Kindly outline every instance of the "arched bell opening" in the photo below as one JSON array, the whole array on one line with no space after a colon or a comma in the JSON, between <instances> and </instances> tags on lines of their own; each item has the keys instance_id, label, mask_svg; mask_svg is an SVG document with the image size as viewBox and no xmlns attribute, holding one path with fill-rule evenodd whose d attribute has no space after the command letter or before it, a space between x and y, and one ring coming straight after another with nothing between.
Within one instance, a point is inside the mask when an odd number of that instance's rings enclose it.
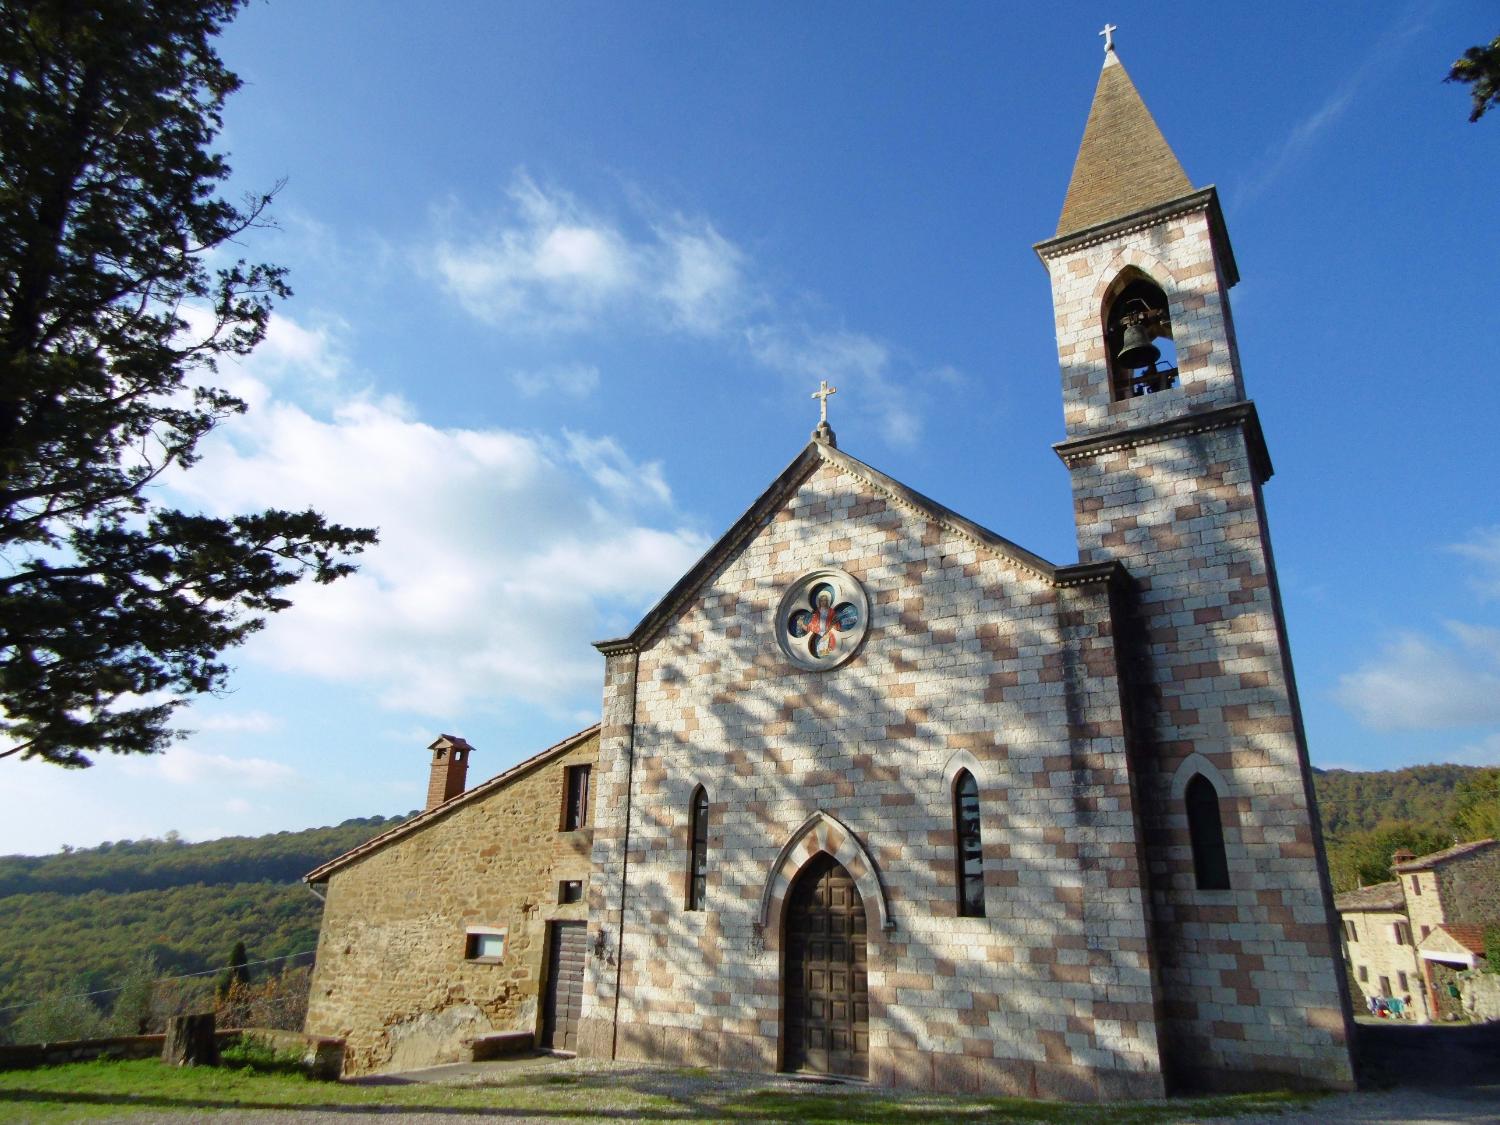
<instances>
[{"instance_id":1,"label":"arched bell opening","mask_svg":"<svg viewBox=\"0 0 1500 1125\"><path fill-rule=\"evenodd\" d=\"M1178 382L1178 367L1168 300L1163 290L1141 271L1130 269L1121 274L1105 303L1105 344L1111 379L1112 397L1116 401L1154 393L1176 386Z\"/></svg>"}]
</instances>

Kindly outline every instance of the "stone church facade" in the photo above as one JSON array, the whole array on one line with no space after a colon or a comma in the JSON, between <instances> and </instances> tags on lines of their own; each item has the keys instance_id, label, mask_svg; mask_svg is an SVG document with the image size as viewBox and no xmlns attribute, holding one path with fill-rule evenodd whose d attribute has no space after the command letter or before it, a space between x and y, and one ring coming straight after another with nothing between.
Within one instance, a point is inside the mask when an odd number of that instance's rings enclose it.
<instances>
[{"instance_id":1,"label":"stone church facade","mask_svg":"<svg viewBox=\"0 0 1500 1125\"><path fill-rule=\"evenodd\" d=\"M1035 248L1052 278L1066 434L1054 448L1072 478L1080 561L1056 566L842 452L827 424L743 517L629 636L598 644L607 664L594 786L581 1004L571 1040L580 1054L766 1070L807 1069L902 1086L1088 1099L1158 1096L1174 1088L1352 1085L1345 985L1261 491L1272 470L1252 402L1245 396L1227 298L1237 272L1214 189L1195 190L1109 49L1056 235Z\"/></svg>"}]
</instances>

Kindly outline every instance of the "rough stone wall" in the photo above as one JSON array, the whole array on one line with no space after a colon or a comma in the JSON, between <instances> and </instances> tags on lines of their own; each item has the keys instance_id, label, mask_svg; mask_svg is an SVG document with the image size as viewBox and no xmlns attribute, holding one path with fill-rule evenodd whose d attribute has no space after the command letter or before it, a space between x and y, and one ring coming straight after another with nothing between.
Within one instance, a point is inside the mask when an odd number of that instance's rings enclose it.
<instances>
[{"instance_id":1,"label":"rough stone wall","mask_svg":"<svg viewBox=\"0 0 1500 1125\"><path fill-rule=\"evenodd\" d=\"M1480 969L1466 971L1458 975L1458 982L1462 993L1463 1007L1471 1018L1480 1022L1500 1020L1500 975Z\"/></svg>"},{"instance_id":2,"label":"rough stone wall","mask_svg":"<svg viewBox=\"0 0 1500 1125\"><path fill-rule=\"evenodd\" d=\"M1500 924L1500 847L1489 848L1446 861L1431 874L1436 876L1440 899L1447 923L1486 925ZM1430 873L1422 873L1425 880Z\"/></svg>"},{"instance_id":3,"label":"rough stone wall","mask_svg":"<svg viewBox=\"0 0 1500 1125\"><path fill-rule=\"evenodd\" d=\"M1205 213L1198 212L1050 257L1069 438L1118 433L1119 440L1070 458L1081 561L1122 561L1139 583L1139 618L1145 641L1139 663L1140 786L1150 864L1151 901L1166 1004L1165 1040L1173 1077L1183 1084L1221 1088L1286 1082L1347 1087L1352 1081L1345 997L1332 902L1261 495L1247 429L1241 421L1171 434L1139 434L1139 427L1240 401L1242 392L1224 282ZM1104 353L1103 300L1113 279L1130 264L1157 280L1169 297L1182 374L1181 387L1112 404ZM1219 792L1232 890L1197 890L1181 790L1193 772L1206 774Z\"/></svg>"},{"instance_id":4,"label":"rough stone wall","mask_svg":"<svg viewBox=\"0 0 1500 1125\"><path fill-rule=\"evenodd\" d=\"M634 690L633 785L623 946L618 965L597 958L590 970L582 1050L605 1054L619 973L619 1055L772 1070L779 1065L782 1009L778 915L761 931L758 912L782 848L810 815L821 810L851 830L876 872L861 884L868 916L871 1079L877 1083L1076 1097L1148 1096L1162 1091L1152 968L1108 591L1102 583L1063 589L926 518L834 464L824 462L639 655L610 659L600 773L625 785ZM871 601L871 628L861 653L833 671L806 672L789 665L775 645L773 616L786 587L821 565L841 567L863 581ZM972 770L981 790L987 917L958 918L950 779L960 764ZM707 909L684 911L689 800L699 782L711 798ZM597 878L619 880L624 802L614 800L595 842ZM617 941L618 887L603 886L601 923ZM881 929L871 890L886 897L892 929Z\"/></svg>"},{"instance_id":5,"label":"rough stone wall","mask_svg":"<svg viewBox=\"0 0 1500 1125\"><path fill-rule=\"evenodd\" d=\"M1440 925L1452 919L1447 908L1450 896L1442 892L1438 870L1399 873L1397 876L1405 896L1407 911L1411 921L1415 937L1419 942Z\"/></svg>"},{"instance_id":6,"label":"rough stone wall","mask_svg":"<svg viewBox=\"0 0 1500 1125\"><path fill-rule=\"evenodd\" d=\"M306 1025L309 1033L345 1038L346 1044L346 1074L434 1065L464 1058L463 1039L504 1031L534 1031L537 1026L548 920L584 920L587 904L557 905L559 880L589 879L592 829L559 832L565 767L596 760L599 739L592 738L335 872L329 880ZM469 925L507 929L505 957L499 965L465 960L466 929Z\"/></svg>"},{"instance_id":7,"label":"rough stone wall","mask_svg":"<svg viewBox=\"0 0 1500 1125\"><path fill-rule=\"evenodd\" d=\"M1424 977L1414 945L1398 942L1393 930L1394 924L1407 922L1406 915L1396 911L1381 912L1345 912L1340 916L1345 924L1345 946L1360 994L1354 1001L1358 1015L1367 1012L1365 1001L1372 996L1391 995L1412 997L1411 1016L1422 1023L1429 1019ZM1380 983L1382 976L1390 981L1390 992L1381 992ZM1350 940L1346 924L1351 922L1358 938Z\"/></svg>"}]
</instances>

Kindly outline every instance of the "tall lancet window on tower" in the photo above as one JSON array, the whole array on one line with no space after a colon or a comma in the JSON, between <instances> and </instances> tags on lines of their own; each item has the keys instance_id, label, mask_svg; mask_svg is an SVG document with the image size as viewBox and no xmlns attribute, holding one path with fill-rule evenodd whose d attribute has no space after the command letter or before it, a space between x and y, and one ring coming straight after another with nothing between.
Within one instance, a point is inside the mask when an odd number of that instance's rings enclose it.
<instances>
[{"instance_id":1,"label":"tall lancet window on tower","mask_svg":"<svg viewBox=\"0 0 1500 1125\"><path fill-rule=\"evenodd\" d=\"M1111 378L1112 397L1117 401L1162 391L1178 385L1178 371L1168 301L1162 289L1137 270L1126 270L1112 288L1113 296L1106 301L1105 342Z\"/></svg>"},{"instance_id":2,"label":"tall lancet window on tower","mask_svg":"<svg viewBox=\"0 0 1500 1125\"><path fill-rule=\"evenodd\" d=\"M953 790L958 889L958 912L960 916L981 917L985 916L984 884L978 789L974 776L966 770L961 770L955 779Z\"/></svg>"},{"instance_id":3,"label":"tall lancet window on tower","mask_svg":"<svg viewBox=\"0 0 1500 1125\"><path fill-rule=\"evenodd\" d=\"M1213 784L1201 774L1197 774L1189 781L1184 794L1190 836L1196 885L1200 890L1226 890L1231 889L1218 794Z\"/></svg>"}]
</instances>

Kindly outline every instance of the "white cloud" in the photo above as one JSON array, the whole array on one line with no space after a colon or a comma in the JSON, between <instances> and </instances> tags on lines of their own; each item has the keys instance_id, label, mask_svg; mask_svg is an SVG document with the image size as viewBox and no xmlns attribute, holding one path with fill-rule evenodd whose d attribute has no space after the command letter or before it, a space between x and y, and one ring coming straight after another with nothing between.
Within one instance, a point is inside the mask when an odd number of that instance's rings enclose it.
<instances>
[{"instance_id":1,"label":"white cloud","mask_svg":"<svg viewBox=\"0 0 1500 1125\"><path fill-rule=\"evenodd\" d=\"M635 615L679 577L708 544L704 536L669 519L650 526L631 516L643 503L664 510L672 498L658 463L636 463L613 439L568 432L556 441L499 429L441 429L417 420L402 400L346 399L324 417L276 398L216 433L201 464L172 482L181 497L213 513L311 505L342 524L380 527L381 544L360 557L360 572L330 585L298 587L293 608L278 615L244 649L244 658L289 673L358 686L387 707L440 718L469 705L493 710L515 700L571 714L581 692L597 691L601 660L590 646L602 620Z\"/></svg>"},{"instance_id":2,"label":"white cloud","mask_svg":"<svg viewBox=\"0 0 1500 1125\"><path fill-rule=\"evenodd\" d=\"M281 718L260 710L242 712L209 712L200 714L195 711L179 712L177 724L195 732L262 734L273 733L281 729L283 725Z\"/></svg>"},{"instance_id":3,"label":"white cloud","mask_svg":"<svg viewBox=\"0 0 1500 1125\"><path fill-rule=\"evenodd\" d=\"M829 410L848 409L873 415L885 439L894 446L911 447L921 436L921 415L908 389L893 377L891 348L869 336L847 331L818 332L805 327L793 328L766 324L747 327L744 337L754 357L768 368L808 380L825 379L850 396L842 402L834 399Z\"/></svg>"},{"instance_id":4,"label":"white cloud","mask_svg":"<svg viewBox=\"0 0 1500 1125\"><path fill-rule=\"evenodd\" d=\"M521 173L508 189L509 209L486 229L470 216L449 215L445 224L450 230L427 255L443 286L473 316L507 330L528 333L594 328L609 318L643 315L668 327L695 332L713 332L739 311L741 253L710 225L673 216L634 235L608 219L592 213L566 192L545 189Z\"/></svg>"},{"instance_id":5,"label":"white cloud","mask_svg":"<svg viewBox=\"0 0 1500 1125\"><path fill-rule=\"evenodd\" d=\"M926 373L951 384L963 381L960 372L941 364L926 372L876 337L854 331L810 325L796 311L808 302L805 297L779 299L760 281L750 257L706 220L663 210L638 192L632 198L626 222L607 219L564 191L543 188L521 173L511 185L507 210L489 226L454 211L442 220L446 232L425 255L443 286L473 317L513 333L559 334L620 327L656 333L681 333L714 340L777 374L799 380L831 379L849 395L836 408L869 419L889 444L909 447L921 439L922 423L917 388ZM552 390L582 398L597 387L596 369L563 367L511 376L520 393L534 397Z\"/></svg>"},{"instance_id":6,"label":"white cloud","mask_svg":"<svg viewBox=\"0 0 1500 1125\"><path fill-rule=\"evenodd\" d=\"M255 788L267 788L284 785L298 777L297 771L285 764L258 757L238 757L201 751L186 745L173 747L168 753L124 759L120 764L122 771L128 774L145 775L157 780L183 786L198 786L227 783Z\"/></svg>"},{"instance_id":7,"label":"white cloud","mask_svg":"<svg viewBox=\"0 0 1500 1125\"><path fill-rule=\"evenodd\" d=\"M536 398L550 392L555 392L574 399L586 399L599 387L599 371L596 366L585 364L569 364L540 370L512 372L511 381L525 398Z\"/></svg>"},{"instance_id":8,"label":"white cloud","mask_svg":"<svg viewBox=\"0 0 1500 1125\"><path fill-rule=\"evenodd\" d=\"M1500 525L1477 530L1471 540L1453 545L1450 549L1477 564L1478 573L1471 579L1472 585L1487 597L1500 598Z\"/></svg>"},{"instance_id":9,"label":"white cloud","mask_svg":"<svg viewBox=\"0 0 1500 1125\"><path fill-rule=\"evenodd\" d=\"M1500 629L1449 621L1446 626L1451 639L1443 643L1410 633L1397 638L1375 657L1354 672L1341 677L1336 697L1366 725L1378 730L1408 730L1500 724Z\"/></svg>"}]
</instances>

